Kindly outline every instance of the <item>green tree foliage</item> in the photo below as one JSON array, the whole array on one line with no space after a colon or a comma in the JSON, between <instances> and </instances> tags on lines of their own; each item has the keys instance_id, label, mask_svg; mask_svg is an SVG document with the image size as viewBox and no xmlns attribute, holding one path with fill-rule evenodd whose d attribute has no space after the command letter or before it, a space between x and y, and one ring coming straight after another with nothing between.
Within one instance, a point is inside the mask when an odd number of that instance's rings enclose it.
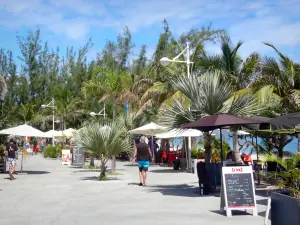
<instances>
[{"instance_id":1,"label":"green tree foliage","mask_svg":"<svg viewBox=\"0 0 300 225\"><path fill-rule=\"evenodd\" d=\"M75 137L77 141L77 145L81 147L85 151L91 154L100 159L101 164L99 169L101 170L99 180L106 180L106 164L110 157L117 155L121 152L125 152L130 150L130 145L127 138L127 132L126 128L123 123L117 122L109 123L103 126L103 124L97 123L92 124L85 127L77 133L76 133Z\"/></svg>"}]
</instances>

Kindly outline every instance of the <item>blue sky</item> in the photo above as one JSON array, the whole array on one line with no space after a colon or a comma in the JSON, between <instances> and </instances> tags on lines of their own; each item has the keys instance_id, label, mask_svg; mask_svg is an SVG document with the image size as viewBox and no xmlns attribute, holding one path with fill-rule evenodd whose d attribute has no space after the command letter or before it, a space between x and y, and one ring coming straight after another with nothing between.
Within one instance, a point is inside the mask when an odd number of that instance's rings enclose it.
<instances>
[{"instance_id":1,"label":"blue sky","mask_svg":"<svg viewBox=\"0 0 300 225\"><path fill-rule=\"evenodd\" d=\"M101 0L0 0L0 48L12 49L15 54L19 54L16 38L16 34L23 35L29 29L35 29L38 25L41 29L43 40L48 40L50 47L60 46L62 51L67 45L82 46L91 36L94 44L88 56L91 60L105 44L107 40L114 40L126 24L131 31L136 47L133 53L138 54L141 44L148 44L148 56L153 53L159 34L162 30L162 20L166 18L174 35L178 36L192 28L199 28L212 22L213 28L227 29L234 43L240 40L245 41L240 53L244 58L253 51L257 51L264 55L271 55L275 53L261 43L265 40L277 46L282 52L296 60L300 61L300 0L255 0L251 1L243 0L158 0L147 1L137 0L111 0L107 1ZM219 52L219 46L211 44L207 48L213 52Z\"/></svg>"}]
</instances>

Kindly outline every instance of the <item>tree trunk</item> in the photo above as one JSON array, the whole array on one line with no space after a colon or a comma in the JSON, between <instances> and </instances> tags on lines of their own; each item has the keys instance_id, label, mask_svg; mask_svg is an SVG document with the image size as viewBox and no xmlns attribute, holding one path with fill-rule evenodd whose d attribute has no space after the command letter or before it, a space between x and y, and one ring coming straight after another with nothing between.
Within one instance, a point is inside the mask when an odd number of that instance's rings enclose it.
<instances>
[{"instance_id":1,"label":"tree trunk","mask_svg":"<svg viewBox=\"0 0 300 225\"><path fill-rule=\"evenodd\" d=\"M212 138L211 135L207 132L205 132L204 135L204 141L205 157L205 163L208 164L210 163L211 156L211 152L212 144L211 146L212 142Z\"/></svg>"},{"instance_id":2,"label":"tree trunk","mask_svg":"<svg viewBox=\"0 0 300 225\"><path fill-rule=\"evenodd\" d=\"M232 132L233 142L233 161L241 163L239 162L243 162L242 161L240 154L238 143L238 139L237 132L235 131Z\"/></svg>"},{"instance_id":3,"label":"tree trunk","mask_svg":"<svg viewBox=\"0 0 300 225\"><path fill-rule=\"evenodd\" d=\"M100 160L101 161L100 168L100 173L99 180L106 180L106 171L105 158L102 156Z\"/></svg>"},{"instance_id":4,"label":"tree trunk","mask_svg":"<svg viewBox=\"0 0 300 225\"><path fill-rule=\"evenodd\" d=\"M95 167L94 157L92 154L90 157L90 167Z\"/></svg>"},{"instance_id":5,"label":"tree trunk","mask_svg":"<svg viewBox=\"0 0 300 225\"><path fill-rule=\"evenodd\" d=\"M298 140L298 152L300 152L300 133L297 134Z\"/></svg>"},{"instance_id":6,"label":"tree trunk","mask_svg":"<svg viewBox=\"0 0 300 225\"><path fill-rule=\"evenodd\" d=\"M198 137L191 137L191 150L197 148L198 147L197 138Z\"/></svg>"},{"instance_id":7,"label":"tree trunk","mask_svg":"<svg viewBox=\"0 0 300 225\"><path fill-rule=\"evenodd\" d=\"M111 166L112 172L115 172L116 170L116 157L114 154L112 157Z\"/></svg>"}]
</instances>

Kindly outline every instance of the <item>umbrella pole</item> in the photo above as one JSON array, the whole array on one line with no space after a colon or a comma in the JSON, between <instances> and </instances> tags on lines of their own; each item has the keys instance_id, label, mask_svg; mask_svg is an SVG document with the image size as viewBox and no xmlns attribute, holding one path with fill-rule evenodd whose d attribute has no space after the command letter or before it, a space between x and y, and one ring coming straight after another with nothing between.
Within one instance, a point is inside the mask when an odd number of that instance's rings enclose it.
<instances>
[{"instance_id":1,"label":"umbrella pole","mask_svg":"<svg viewBox=\"0 0 300 225\"><path fill-rule=\"evenodd\" d=\"M191 172L191 136L189 136L188 139L188 147L187 151L188 159L188 163L189 163L187 167L188 167L188 171Z\"/></svg>"},{"instance_id":2,"label":"umbrella pole","mask_svg":"<svg viewBox=\"0 0 300 225\"><path fill-rule=\"evenodd\" d=\"M184 145L182 149L185 149L186 160L187 166L187 170L189 171L188 154L188 150L186 144L185 137L183 137L183 141Z\"/></svg>"},{"instance_id":3,"label":"umbrella pole","mask_svg":"<svg viewBox=\"0 0 300 225\"><path fill-rule=\"evenodd\" d=\"M259 172L260 168L259 170L258 159L259 161L258 151L257 136L257 131L256 134L256 146L257 160L257 177L258 185L260 185L260 181Z\"/></svg>"},{"instance_id":4,"label":"umbrella pole","mask_svg":"<svg viewBox=\"0 0 300 225\"><path fill-rule=\"evenodd\" d=\"M221 168L223 165L223 160L224 162L223 155L223 150L222 135L222 128L218 129L220 130L220 142L221 156Z\"/></svg>"},{"instance_id":5,"label":"umbrella pole","mask_svg":"<svg viewBox=\"0 0 300 225\"><path fill-rule=\"evenodd\" d=\"M21 167L20 171L22 174L23 170L23 165L24 151L26 149L23 149L22 152ZM27 135L25 139L25 145L27 142Z\"/></svg>"},{"instance_id":6,"label":"umbrella pole","mask_svg":"<svg viewBox=\"0 0 300 225\"><path fill-rule=\"evenodd\" d=\"M154 139L152 134L152 146L151 144L152 152L152 162L154 158L154 144L153 139Z\"/></svg>"}]
</instances>

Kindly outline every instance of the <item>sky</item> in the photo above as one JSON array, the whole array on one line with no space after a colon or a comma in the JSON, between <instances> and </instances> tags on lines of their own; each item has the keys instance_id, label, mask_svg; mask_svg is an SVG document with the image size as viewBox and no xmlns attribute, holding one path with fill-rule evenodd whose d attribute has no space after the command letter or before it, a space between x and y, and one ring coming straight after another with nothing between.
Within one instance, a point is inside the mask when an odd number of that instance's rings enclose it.
<instances>
[{"instance_id":1,"label":"sky","mask_svg":"<svg viewBox=\"0 0 300 225\"><path fill-rule=\"evenodd\" d=\"M146 44L148 48L147 56L151 56L154 51L159 35L162 31L162 20L166 18L173 34L176 37L192 28L200 28L211 23L213 29L226 29L234 43L240 40L244 42L240 50L241 56L245 58L252 52L256 51L264 55L274 55L274 51L268 47L263 45L262 42L270 42L286 55L296 61L300 61L300 13L300 0L294 0L185 0L153 0L149 1L143 0L66 0L0 0L0 48L11 49L16 55L20 54L16 40L16 35L25 35L28 30L34 30L38 26L41 30L41 36L43 41L47 40L50 47L60 46L62 50L69 46L79 47L84 45L91 36L94 45L88 54L89 59L93 59L103 47L107 40L115 40L118 33L122 32L126 24L132 33L133 41L136 45L133 55L137 55L142 44ZM219 44L209 44L207 47L209 51L216 53L220 52Z\"/></svg>"}]
</instances>

